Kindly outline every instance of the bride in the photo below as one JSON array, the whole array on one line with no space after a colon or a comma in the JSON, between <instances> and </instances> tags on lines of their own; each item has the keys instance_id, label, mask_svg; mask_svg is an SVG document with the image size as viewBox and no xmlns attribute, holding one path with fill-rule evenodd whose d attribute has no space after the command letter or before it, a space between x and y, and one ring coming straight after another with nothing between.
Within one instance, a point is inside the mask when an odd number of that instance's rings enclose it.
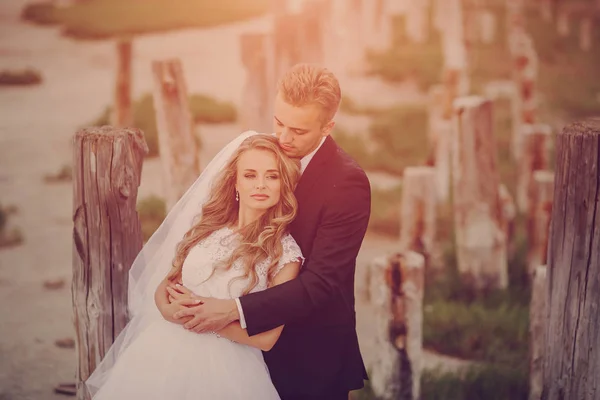
<instances>
[{"instance_id":1,"label":"bride","mask_svg":"<svg viewBox=\"0 0 600 400\"><path fill-rule=\"evenodd\" d=\"M266 400L279 398L263 359L262 351L267 351L274 345L284 326L250 337L237 321L217 333L199 334L187 330L179 323L165 320L159 311L171 315L183 307L198 304L198 300L188 299L170 303L162 297L169 282L180 281L198 296L233 298L296 278L303 259L300 249L287 230L296 215L297 205L293 192L300 175L299 161L286 157L274 136L247 132L232 142L217 155L194 184L176 205L137 257L130 272L129 301L132 318L86 383L94 400L138 399L142 400L255 399Z\"/></svg>"}]
</instances>

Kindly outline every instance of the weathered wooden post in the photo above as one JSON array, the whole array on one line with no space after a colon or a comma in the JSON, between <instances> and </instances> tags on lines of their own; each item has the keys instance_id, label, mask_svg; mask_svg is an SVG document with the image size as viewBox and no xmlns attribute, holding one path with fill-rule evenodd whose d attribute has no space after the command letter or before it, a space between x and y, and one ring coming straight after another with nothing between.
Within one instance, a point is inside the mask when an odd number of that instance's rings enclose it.
<instances>
[{"instance_id":1,"label":"weathered wooden post","mask_svg":"<svg viewBox=\"0 0 600 400\"><path fill-rule=\"evenodd\" d=\"M119 127L131 127L133 123L133 116L131 96L132 68L132 39L120 39L116 41L117 59L117 75L115 93L115 105L112 117L112 124Z\"/></svg>"},{"instance_id":2,"label":"weathered wooden post","mask_svg":"<svg viewBox=\"0 0 600 400\"><path fill-rule=\"evenodd\" d=\"M479 32L479 37L482 43L486 44L490 44L494 42L496 35L497 24L495 15L492 11L484 9L480 11L478 16Z\"/></svg>"},{"instance_id":3,"label":"weathered wooden post","mask_svg":"<svg viewBox=\"0 0 600 400\"><path fill-rule=\"evenodd\" d=\"M534 124L536 120L537 108L537 92L538 59L531 36L525 33L515 33L512 53L514 65L514 78L518 91L518 96L513 104L513 126L512 147L514 158L519 162L523 154L523 130L522 128L524 124Z\"/></svg>"},{"instance_id":4,"label":"weathered wooden post","mask_svg":"<svg viewBox=\"0 0 600 400\"><path fill-rule=\"evenodd\" d=\"M301 39L302 46L301 61L304 62L322 64L325 57L325 37L327 17L327 10L328 6L325 0L304 0L301 17L302 35Z\"/></svg>"},{"instance_id":5,"label":"weathered wooden post","mask_svg":"<svg viewBox=\"0 0 600 400\"><path fill-rule=\"evenodd\" d=\"M427 262L432 253L435 240L436 224L436 210L437 206L436 197L436 172L434 167L406 167L403 174L402 197L400 217L401 217L400 247L403 251L408 250L417 252L425 256Z\"/></svg>"},{"instance_id":6,"label":"weathered wooden post","mask_svg":"<svg viewBox=\"0 0 600 400\"><path fill-rule=\"evenodd\" d=\"M148 151L142 132L137 129L105 127L87 128L77 132L74 138L73 221L73 267L72 294L78 363L77 370L77 399L82 400L89 398L84 384L128 321L127 304L128 272L143 243L140 224L136 210L137 193L140 182L143 157Z\"/></svg>"},{"instance_id":7,"label":"weathered wooden post","mask_svg":"<svg viewBox=\"0 0 600 400\"><path fill-rule=\"evenodd\" d=\"M419 1L412 1L408 3L408 8L406 14L405 24L407 37L412 41L416 43L425 43L428 39L428 32L429 28L428 23L428 10L430 6L429 4L430 0L423 0Z\"/></svg>"},{"instance_id":8,"label":"weathered wooden post","mask_svg":"<svg viewBox=\"0 0 600 400\"><path fill-rule=\"evenodd\" d=\"M192 117L189 105L189 97L180 59L152 62L154 92L153 96L157 122L160 158L163 166L167 210L171 209L197 178L200 172L198 139L195 137Z\"/></svg>"},{"instance_id":9,"label":"weathered wooden post","mask_svg":"<svg viewBox=\"0 0 600 400\"><path fill-rule=\"evenodd\" d=\"M510 259L516 250L514 238L515 236L517 209L515 202L506 185L501 183L499 187L499 194L502 211L502 214L504 222L504 230L507 246L507 255Z\"/></svg>"},{"instance_id":10,"label":"weathered wooden post","mask_svg":"<svg viewBox=\"0 0 600 400\"><path fill-rule=\"evenodd\" d=\"M580 48L585 51L589 51L592 47L593 27L593 20L591 16L586 16L581 20L580 27Z\"/></svg>"},{"instance_id":11,"label":"weathered wooden post","mask_svg":"<svg viewBox=\"0 0 600 400\"><path fill-rule=\"evenodd\" d=\"M549 149L551 137L551 126L544 124L526 124L521 126L523 139L523 150L521 158L518 165L517 202L519 210L523 213L527 212L529 208L529 202L532 196L532 189L533 173L538 170L549 169Z\"/></svg>"},{"instance_id":12,"label":"weathered wooden post","mask_svg":"<svg viewBox=\"0 0 600 400\"><path fill-rule=\"evenodd\" d=\"M600 397L600 389L597 384L597 379L600 375L600 281L600 173L600 117L567 125L556 137L556 164L553 202L548 254L548 289L546 298L549 318L545 332L546 341L544 359L543 400L568 399L592 400Z\"/></svg>"},{"instance_id":13,"label":"weathered wooden post","mask_svg":"<svg viewBox=\"0 0 600 400\"><path fill-rule=\"evenodd\" d=\"M529 275L531 276L537 266L547 264L547 258L548 240L554 188L554 173L546 170L534 171L532 186L532 196L530 200L530 207L527 213L527 227L528 247L527 262Z\"/></svg>"},{"instance_id":14,"label":"weathered wooden post","mask_svg":"<svg viewBox=\"0 0 600 400\"><path fill-rule=\"evenodd\" d=\"M452 176L458 270L476 289L505 288L508 283L507 260L507 247L505 233L505 225L499 191L500 181L496 158L496 144L493 130L492 101L479 96L466 96L455 100L455 109L452 150L453 170Z\"/></svg>"},{"instance_id":15,"label":"weathered wooden post","mask_svg":"<svg viewBox=\"0 0 600 400\"><path fill-rule=\"evenodd\" d=\"M250 33L240 35L241 60L246 72L246 79L242 94L242 113L243 129L252 129L261 132L271 132L273 125L273 114L272 110L276 87L274 72L273 43L271 35L266 33Z\"/></svg>"},{"instance_id":16,"label":"weathered wooden post","mask_svg":"<svg viewBox=\"0 0 600 400\"><path fill-rule=\"evenodd\" d=\"M564 6L558 7L556 20L557 28L557 32L560 36L565 37L570 34L570 20L569 22L570 17L569 13Z\"/></svg>"},{"instance_id":17,"label":"weathered wooden post","mask_svg":"<svg viewBox=\"0 0 600 400\"><path fill-rule=\"evenodd\" d=\"M551 22L553 14L552 9L552 0L540 0L539 2L540 12L542 19L546 22Z\"/></svg>"},{"instance_id":18,"label":"weathered wooden post","mask_svg":"<svg viewBox=\"0 0 600 400\"><path fill-rule=\"evenodd\" d=\"M414 252L405 252L375 259L370 267L371 275L369 287L371 303L375 314L375 348L377 353L371 366L370 379L374 393L382 400L411 400L419 398L420 388L422 349L422 332L424 281L424 256Z\"/></svg>"},{"instance_id":19,"label":"weathered wooden post","mask_svg":"<svg viewBox=\"0 0 600 400\"><path fill-rule=\"evenodd\" d=\"M530 324L529 328L530 338L530 363L529 367L530 373L530 385L529 400L540 400L543 386L543 366L544 338L547 315L546 306L547 280L547 267L544 265L539 265L534 269L531 299L530 304Z\"/></svg>"},{"instance_id":20,"label":"weathered wooden post","mask_svg":"<svg viewBox=\"0 0 600 400\"><path fill-rule=\"evenodd\" d=\"M445 14L444 22L439 22L442 33L442 47L444 59L444 63L443 84L445 88L445 94L444 119L451 120L453 113L453 102L456 97L466 95L469 90L469 82L467 74L468 63L466 42L464 32L464 17L460 0L448 0L439 4L439 10Z\"/></svg>"},{"instance_id":21,"label":"weathered wooden post","mask_svg":"<svg viewBox=\"0 0 600 400\"><path fill-rule=\"evenodd\" d=\"M450 119L445 118L447 103L447 88L443 85L434 85L430 90L429 94L428 127L428 137L430 145L430 152L428 165L435 165L436 183L436 196L439 203L446 203L449 197L450 181L450 149L451 131L452 127Z\"/></svg>"}]
</instances>

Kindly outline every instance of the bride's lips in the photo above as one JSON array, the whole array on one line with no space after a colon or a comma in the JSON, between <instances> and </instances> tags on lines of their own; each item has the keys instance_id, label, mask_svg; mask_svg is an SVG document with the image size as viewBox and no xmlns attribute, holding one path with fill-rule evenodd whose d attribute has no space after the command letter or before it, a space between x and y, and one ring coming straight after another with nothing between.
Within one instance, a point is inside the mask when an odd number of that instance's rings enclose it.
<instances>
[{"instance_id":1,"label":"bride's lips","mask_svg":"<svg viewBox=\"0 0 600 400\"><path fill-rule=\"evenodd\" d=\"M269 198L269 196L265 194L255 194L250 196L258 200L265 200Z\"/></svg>"}]
</instances>

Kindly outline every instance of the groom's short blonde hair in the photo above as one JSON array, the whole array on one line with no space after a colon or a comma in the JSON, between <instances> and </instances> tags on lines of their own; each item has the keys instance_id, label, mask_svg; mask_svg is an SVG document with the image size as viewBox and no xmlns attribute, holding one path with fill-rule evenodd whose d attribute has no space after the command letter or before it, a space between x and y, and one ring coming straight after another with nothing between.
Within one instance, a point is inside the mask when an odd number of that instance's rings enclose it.
<instances>
[{"instance_id":1,"label":"groom's short blonde hair","mask_svg":"<svg viewBox=\"0 0 600 400\"><path fill-rule=\"evenodd\" d=\"M284 101L294 106L301 107L310 104L315 104L321 106L322 110L321 115L321 121L323 125L331 121L337 112L341 101L341 90L338 80L334 74L326 68L314 64L301 63L294 66L284 73L278 84L278 90Z\"/></svg>"}]
</instances>

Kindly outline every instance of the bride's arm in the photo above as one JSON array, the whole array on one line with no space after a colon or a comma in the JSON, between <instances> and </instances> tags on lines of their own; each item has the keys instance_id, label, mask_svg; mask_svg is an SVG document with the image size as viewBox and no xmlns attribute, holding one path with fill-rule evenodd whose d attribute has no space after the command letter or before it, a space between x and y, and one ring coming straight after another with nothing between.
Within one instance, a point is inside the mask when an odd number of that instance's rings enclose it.
<instances>
[{"instance_id":1,"label":"bride's arm","mask_svg":"<svg viewBox=\"0 0 600 400\"><path fill-rule=\"evenodd\" d=\"M279 338L284 326L282 325L270 330L250 337L245 329L241 328L239 321L235 321L218 332L219 335L232 341L258 348L264 351L271 350ZM293 279L298 275L300 268L300 262L293 262L285 265L274 278L271 286L275 286Z\"/></svg>"}]
</instances>

